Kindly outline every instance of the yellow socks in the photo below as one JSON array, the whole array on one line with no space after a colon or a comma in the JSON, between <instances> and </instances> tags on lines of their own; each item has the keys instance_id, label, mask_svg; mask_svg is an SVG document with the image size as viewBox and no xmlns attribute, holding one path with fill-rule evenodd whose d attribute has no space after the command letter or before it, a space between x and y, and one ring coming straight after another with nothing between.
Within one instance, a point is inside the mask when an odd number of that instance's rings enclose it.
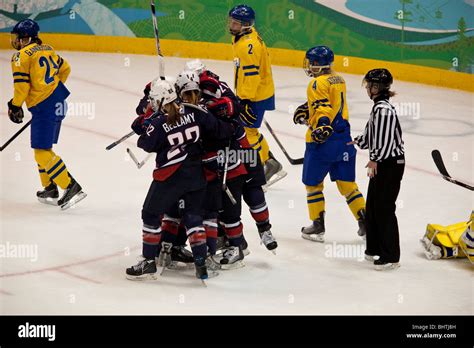
<instances>
[{"instance_id":1,"label":"yellow socks","mask_svg":"<svg viewBox=\"0 0 474 348\"><path fill-rule=\"evenodd\" d=\"M71 181L66 166L60 157L55 154L51 149L47 150L39 149L34 149L35 159L38 165L40 176L41 182L44 187L46 187L53 182L58 185L62 189L66 189Z\"/></svg>"}]
</instances>

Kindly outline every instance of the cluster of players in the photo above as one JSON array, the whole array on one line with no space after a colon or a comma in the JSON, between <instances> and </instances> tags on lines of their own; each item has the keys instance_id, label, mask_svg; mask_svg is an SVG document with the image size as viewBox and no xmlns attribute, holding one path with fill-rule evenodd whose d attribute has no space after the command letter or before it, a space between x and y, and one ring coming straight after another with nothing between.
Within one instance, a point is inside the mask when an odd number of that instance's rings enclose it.
<instances>
[{"instance_id":1,"label":"cluster of players","mask_svg":"<svg viewBox=\"0 0 474 348\"><path fill-rule=\"evenodd\" d=\"M266 183L264 170L258 151L251 147L243 126L250 120L257 119L251 108L245 107L225 82L207 68L198 60L188 62L186 69L177 76L175 84L157 78L146 86L143 97L137 108L138 115L131 127L139 135L138 146L148 152L156 152L156 170L142 210L143 230L143 260L126 270L128 279L154 278L157 272L157 266L167 267L178 261L195 263L197 278L205 279L210 275L216 275L216 270L241 267L247 248L241 220L242 200L246 203L254 220L262 242L268 250L275 251L278 245L272 234L268 208L263 187ZM183 247L188 239L192 250L192 255Z\"/></svg>"},{"instance_id":2,"label":"cluster of players","mask_svg":"<svg viewBox=\"0 0 474 348\"><path fill-rule=\"evenodd\" d=\"M131 127L139 135L138 146L147 152L156 154L156 166L151 184L142 209L143 230L143 259L125 271L129 279L147 279L156 277L159 268L173 267L176 262L194 263L199 280L217 274L217 270L241 267L248 250L241 218L243 200L248 207L263 245L274 253L278 245L271 231L269 212L263 188L285 177L282 166L271 152L264 136L259 131L266 110L275 110L274 87L270 61L266 46L254 27L255 13L250 6L238 5L229 12L229 27L234 55L234 93L230 87L198 60L188 62L173 84L159 77L148 84L136 110L138 115ZM293 116L294 123L307 128L302 180L306 188L308 209L311 225L301 229L302 238L316 242L324 242L325 228L325 212L324 181L327 175L336 183L358 225L358 235L367 239L366 257L380 270L399 268L400 253L398 226L395 209L405 162L401 128L394 108L388 100L395 94L389 89L394 79L387 69L374 69L365 74L364 81L368 95L374 104L364 133L351 140L345 80L332 69L334 54L328 46L315 46L306 52L303 69L310 78L307 90L307 101L297 108ZM70 93L64 85L70 72L69 64L38 37L39 25L29 18L16 24L12 31L12 45L17 51L11 61L14 84L14 96L8 103L8 116L12 122L22 123L24 116L22 106L25 102L32 115L31 140L43 190L37 192L38 201L66 209L87 197L80 185L69 172L64 162L52 149L58 141L61 124L66 114L66 99ZM459 254L452 247L460 238L466 247L463 255L472 256L473 241L471 230L447 244L447 248L439 249L435 239L444 236L442 228L428 229L430 239L424 237L424 245L433 259ZM355 181L356 151L354 145L369 150L368 174L370 178L367 205ZM184 248L188 240L192 251ZM64 191L60 199L58 186Z\"/></svg>"}]
</instances>

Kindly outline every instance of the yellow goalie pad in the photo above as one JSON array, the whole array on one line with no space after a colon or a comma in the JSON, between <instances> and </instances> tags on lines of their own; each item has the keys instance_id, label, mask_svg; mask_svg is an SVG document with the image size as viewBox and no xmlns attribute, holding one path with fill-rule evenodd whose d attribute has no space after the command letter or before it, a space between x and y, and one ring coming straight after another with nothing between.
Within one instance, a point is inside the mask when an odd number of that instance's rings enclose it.
<instances>
[{"instance_id":1,"label":"yellow goalie pad","mask_svg":"<svg viewBox=\"0 0 474 348\"><path fill-rule=\"evenodd\" d=\"M472 232L472 226L474 214L472 211L471 213L470 220L466 222L461 222L446 226L435 224L427 224L426 232L421 242L425 250L425 254L428 259L455 258L460 258L467 257L469 261L474 262L474 236Z\"/></svg>"},{"instance_id":2,"label":"yellow goalie pad","mask_svg":"<svg viewBox=\"0 0 474 348\"><path fill-rule=\"evenodd\" d=\"M452 225L444 226L436 224L428 224L426 231L426 237L431 240L437 245L444 246L449 248L453 248L459 246L459 241L462 235L466 230L469 224L465 222L460 222Z\"/></svg>"}]
</instances>

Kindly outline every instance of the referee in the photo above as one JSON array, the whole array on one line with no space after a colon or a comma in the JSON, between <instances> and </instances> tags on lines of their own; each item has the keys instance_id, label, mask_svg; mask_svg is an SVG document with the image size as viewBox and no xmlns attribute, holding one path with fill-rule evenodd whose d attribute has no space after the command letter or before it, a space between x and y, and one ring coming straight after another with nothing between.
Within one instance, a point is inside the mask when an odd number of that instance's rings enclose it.
<instances>
[{"instance_id":1,"label":"referee","mask_svg":"<svg viewBox=\"0 0 474 348\"><path fill-rule=\"evenodd\" d=\"M394 107L388 100L396 94L389 89L394 79L388 69L373 69L366 74L363 81L369 96L374 102L369 120L362 135L357 136L352 143L363 149L368 149L370 159L366 167L370 178L366 204L367 242L365 254L366 259L374 262L375 270L388 270L398 268L400 256L399 233L397 218L395 213L396 207L396 200L398 196L405 165L405 161L401 127Z\"/></svg>"}]
</instances>

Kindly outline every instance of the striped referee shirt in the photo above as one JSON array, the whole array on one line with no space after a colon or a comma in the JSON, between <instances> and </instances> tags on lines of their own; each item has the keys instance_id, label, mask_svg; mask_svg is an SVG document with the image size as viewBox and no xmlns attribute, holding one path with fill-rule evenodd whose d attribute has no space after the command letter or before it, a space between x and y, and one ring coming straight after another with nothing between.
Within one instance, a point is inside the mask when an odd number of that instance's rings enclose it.
<instances>
[{"instance_id":1,"label":"striped referee shirt","mask_svg":"<svg viewBox=\"0 0 474 348\"><path fill-rule=\"evenodd\" d=\"M376 100L371 112L370 117L363 134L354 138L355 143L362 149L369 149L369 156L371 161L379 162L387 158L399 156L404 154L404 150L402 136L402 132L395 108L385 99Z\"/></svg>"}]
</instances>

